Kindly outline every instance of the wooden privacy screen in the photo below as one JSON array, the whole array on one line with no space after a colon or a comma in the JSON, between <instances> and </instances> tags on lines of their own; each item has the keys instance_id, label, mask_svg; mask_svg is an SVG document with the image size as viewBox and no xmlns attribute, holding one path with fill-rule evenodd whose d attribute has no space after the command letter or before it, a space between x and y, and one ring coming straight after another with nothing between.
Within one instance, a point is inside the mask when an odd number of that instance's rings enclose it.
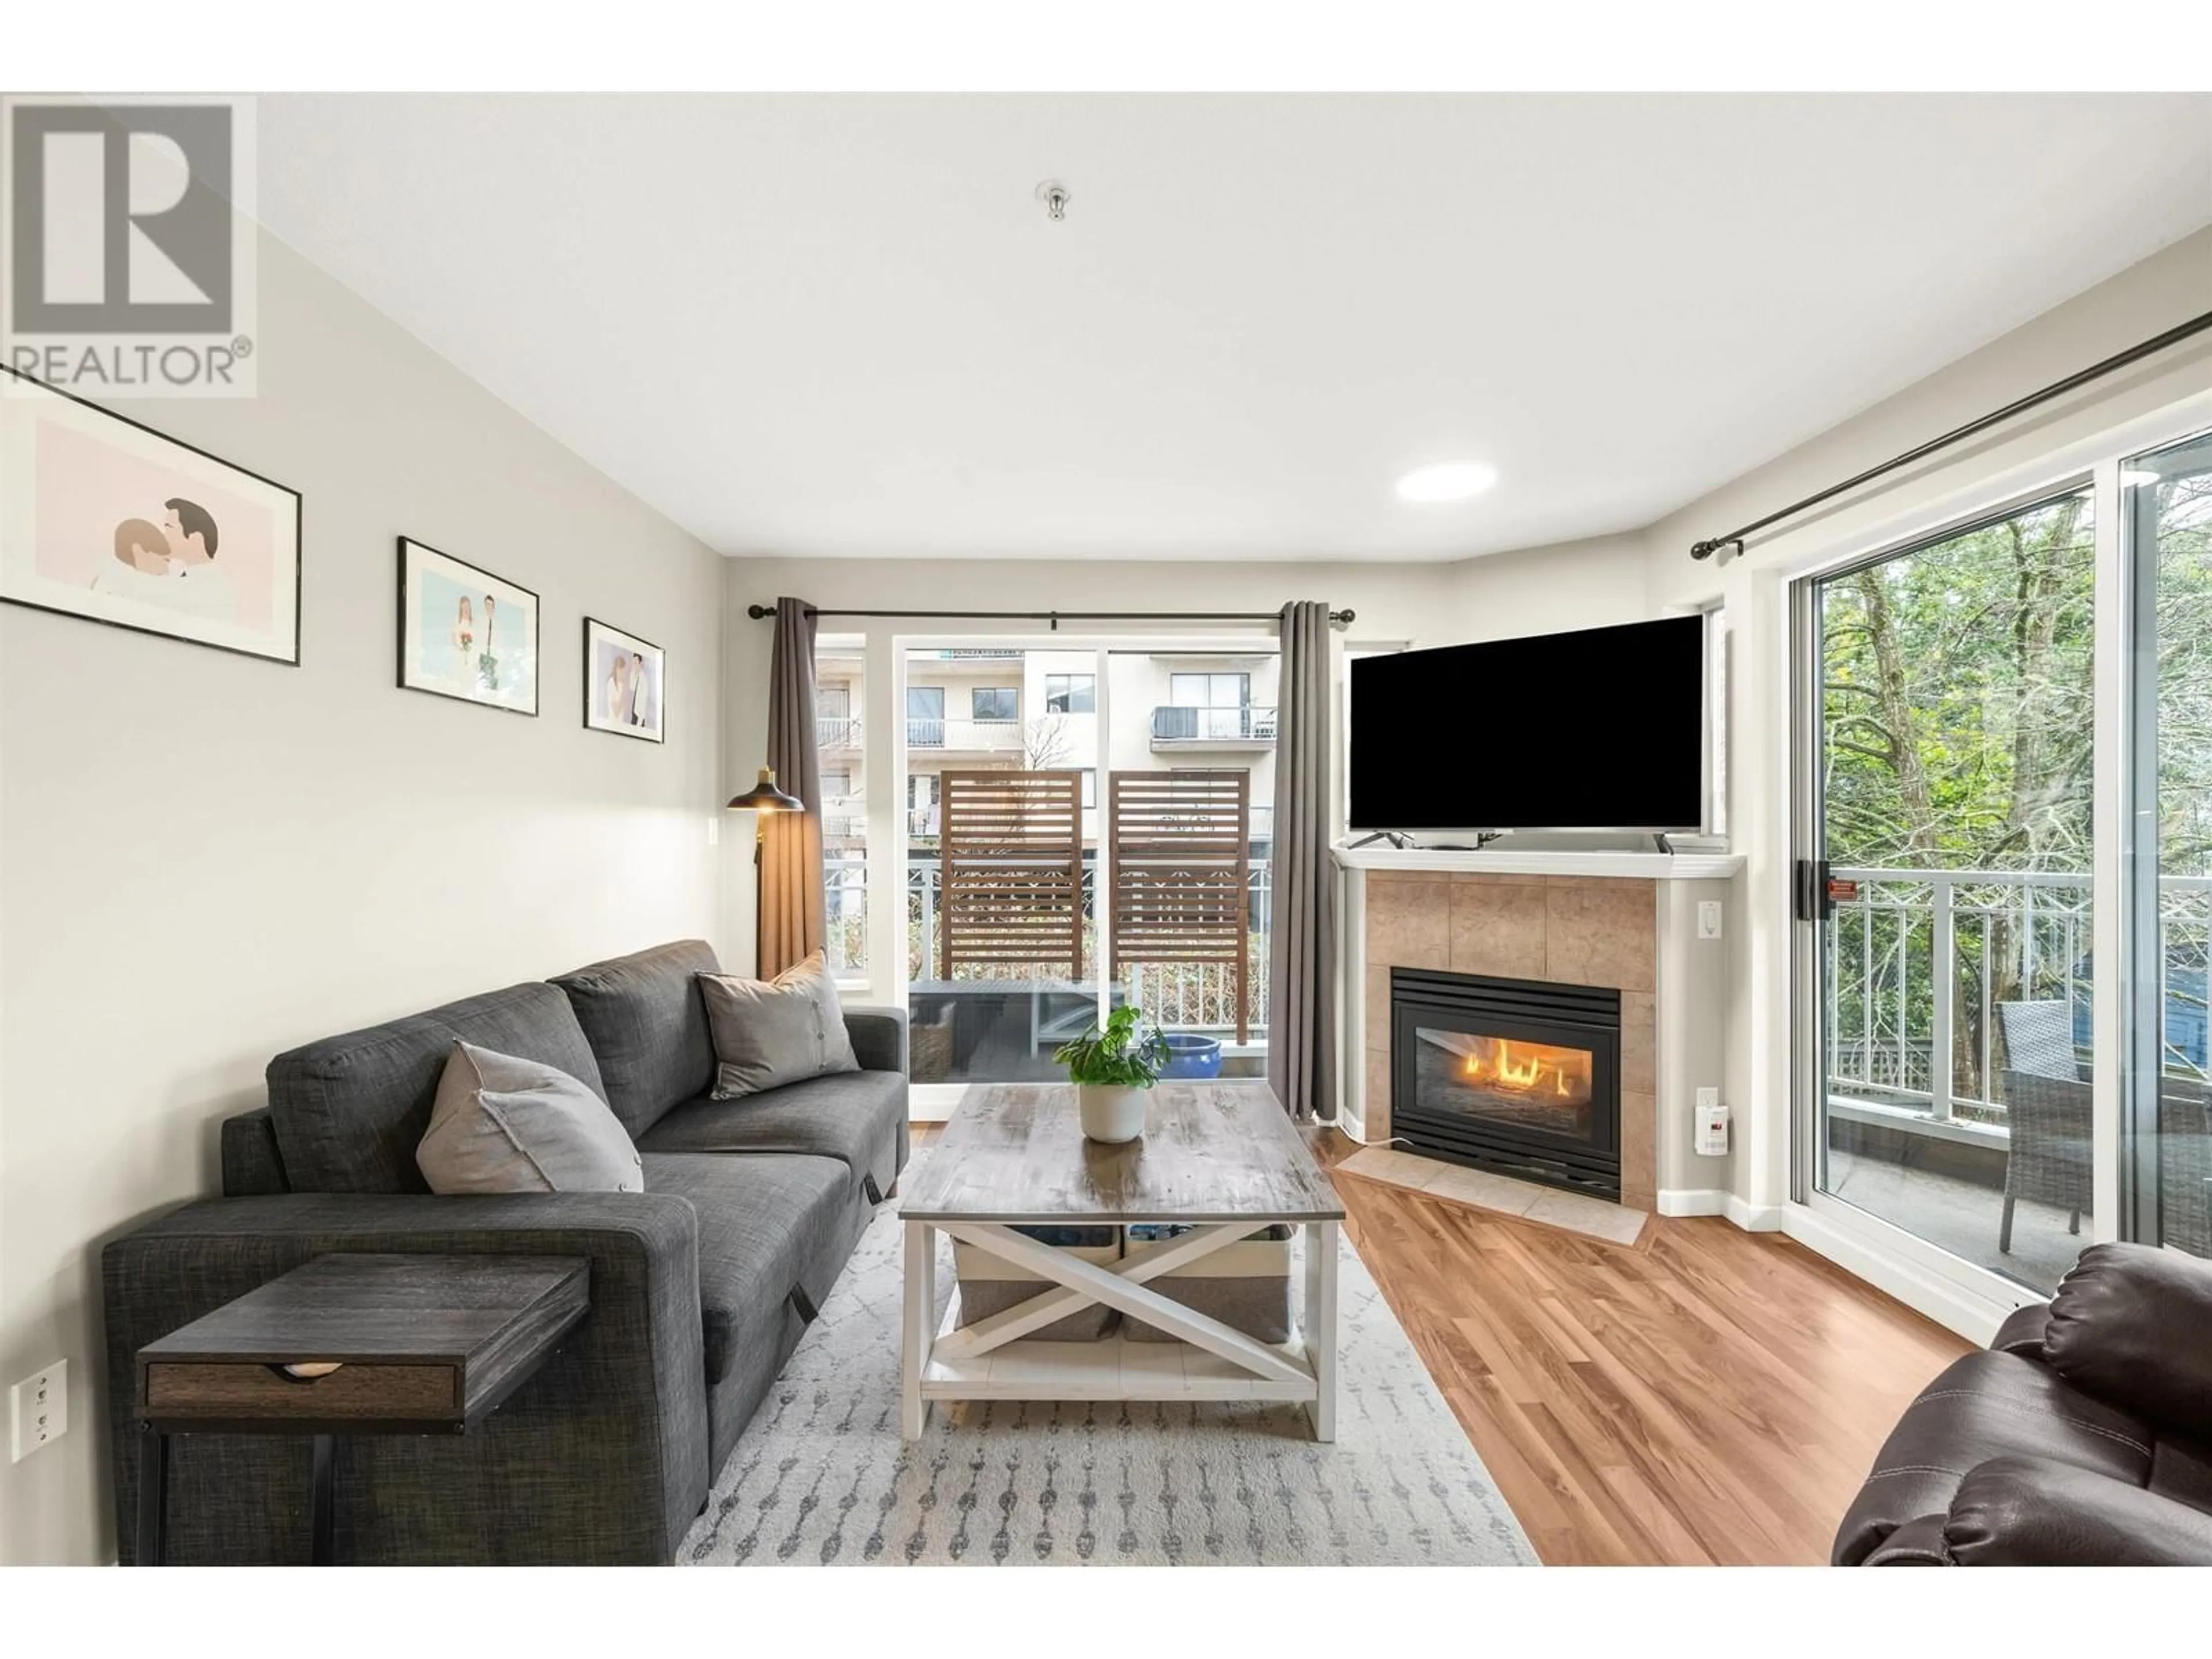
<instances>
[{"instance_id":1,"label":"wooden privacy screen","mask_svg":"<svg viewBox=\"0 0 2212 1659\"><path fill-rule=\"evenodd\" d=\"M940 774L941 893L939 974L946 981L962 965L1066 963L1070 980L1081 981L1083 957L1081 774L1075 770L1030 771L949 770Z\"/></svg>"},{"instance_id":2,"label":"wooden privacy screen","mask_svg":"<svg viewBox=\"0 0 2212 1659\"><path fill-rule=\"evenodd\" d=\"M1218 770L1113 772L1109 780L1110 977L1119 981L1123 963L1218 963L1232 967L1238 1042L1249 1042L1248 951L1249 915L1249 771Z\"/></svg>"}]
</instances>

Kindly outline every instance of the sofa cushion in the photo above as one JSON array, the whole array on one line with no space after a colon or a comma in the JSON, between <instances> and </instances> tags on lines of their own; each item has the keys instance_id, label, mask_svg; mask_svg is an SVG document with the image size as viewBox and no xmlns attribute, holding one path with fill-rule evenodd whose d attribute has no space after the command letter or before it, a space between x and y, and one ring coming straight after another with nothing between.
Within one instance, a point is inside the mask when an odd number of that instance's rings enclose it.
<instances>
[{"instance_id":1,"label":"sofa cushion","mask_svg":"<svg viewBox=\"0 0 2212 1659\"><path fill-rule=\"evenodd\" d=\"M441 1079L428 1128L416 1152L418 1166L434 1193L441 1194L643 1190L639 1154L623 1128L599 1095L558 1069L457 1042Z\"/></svg>"},{"instance_id":2,"label":"sofa cushion","mask_svg":"<svg viewBox=\"0 0 2212 1659\"><path fill-rule=\"evenodd\" d=\"M1898 1528L1918 1516L1948 1513L1965 1476L1989 1459L2013 1455L2045 1456L2139 1487L2148 1479L2154 1449L2145 1425L2075 1389L2039 1361L2012 1353L1983 1351L1958 1359L1913 1401L1893 1430L1839 1529L1832 1556L1837 1565L1857 1565Z\"/></svg>"},{"instance_id":3,"label":"sofa cushion","mask_svg":"<svg viewBox=\"0 0 2212 1659\"><path fill-rule=\"evenodd\" d=\"M713 948L700 940L684 940L578 969L552 981L566 995L598 1060L608 1103L633 1138L641 1134L672 1106L710 1089L716 1063L704 1006L695 975L720 971Z\"/></svg>"},{"instance_id":4,"label":"sofa cushion","mask_svg":"<svg viewBox=\"0 0 2212 1659\"><path fill-rule=\"evenodd\" d=\"M845 1180L833 1160L804 1157L720 1158L700 1155L648 1155L644 1161L647 1190L685 1197L692 1202L699 1217L699 1271L707 1379L710 1385L727 1376L749 1332L773 1327L795 1286L805 1290L810 1301L823 1286L805 1286L806 1269L837 1234L847 1207Z\"/></svg>"},{"instance_id":5,"label":"sofa cushion","mask_svg":"<svg viewBox=\"0 0 2212 1659\"><path fill-rule=\"evenodd\" d=\"M823 951L817 950L769 981L707 973L699 977L718 1064L711 1091L717 1098L738 1099L824 1074L858 1070L859 1065Z\"/></svg>"},{"instance_id":6,"label":"sofa cushion","mask_svg":"<svg viewBox=\"0 0 2212 1659\"><path fill-rule=\"evenodd\" d=\"M283 1168L293 1191L305 1193L423 1193L429 1189L415 1160L448 1055L457 1040L556 1067L605 1098L599 1068L567 998L550 983L529 982L478 995L370 1028L321 1040L276 1056L266 1069L269 1103Z\"/></svg>"},{"instance_id":7,"label":"sofa cushion","mask_svg":"<svg viewBox=\"0 0 2212 1659\"><path fill-rule=\"evenodd\" d=\"M889 1192L903 1162L907 1111L907 1080L897 1073L854 1071L826 1075L731 1102L702 1096L671 1111L641 1138L641 1148L648 1152L751 1152L807 1154L838 1158L848 1167L856 1184L864 1175L872 1180L878 1196Z\"/></svg>"}]
</instances>

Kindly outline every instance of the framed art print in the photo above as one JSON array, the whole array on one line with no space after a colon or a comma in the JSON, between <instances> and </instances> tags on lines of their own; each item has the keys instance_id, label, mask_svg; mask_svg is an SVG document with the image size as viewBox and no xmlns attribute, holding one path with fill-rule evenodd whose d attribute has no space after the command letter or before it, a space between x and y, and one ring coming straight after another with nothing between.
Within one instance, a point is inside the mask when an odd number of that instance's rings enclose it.
<instances>
[{"instance_id":1,"label":"framed art print","mask_svg":"<svg viewBox=\"0 0 2212 1659\"><path fill-rule=\"evenodd\" d=\"M665 657L661 649L641 638L588 617L584 619L584 725L588 728L655 742L665 741Z\"/></svg>"},{"instance_id":2,"label":"framed art print","mask_svg":"<svg viewBox=\"0 0 2212 1659\"><path fill-rule=\"evenodd\" d=\"M0 368L0 601L295 665L300 663L301 499L296 491L13 370Z\"/></svg>"},{"instance_id":3,"label":"framed art print","mask_svg":"<svg viewBox=\"0 0 2212 1659\"><path fill-rule=\"evenodd\" d=\"M538 596L535 592L404 536L398 541L399 686L534 717L538 712Z\"/></svg>"}]
</instances>

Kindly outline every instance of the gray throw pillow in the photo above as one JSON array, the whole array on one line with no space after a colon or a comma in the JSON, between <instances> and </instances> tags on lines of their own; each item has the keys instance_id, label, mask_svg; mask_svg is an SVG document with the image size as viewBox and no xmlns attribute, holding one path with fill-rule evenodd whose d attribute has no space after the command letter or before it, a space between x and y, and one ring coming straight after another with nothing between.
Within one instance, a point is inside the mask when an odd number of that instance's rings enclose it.
<instances>
[{"instance_id":1,"label":"gray throw pillow","mask_svg":"<svg viewBox=\"0 0 2212 1659\"><path fill-rule=\"evenodd\" d=\"M827 1073L860 1070L823 952L817 951L769 982L705 972L696 975L705 1000L718 1065L713 1095L717 1100L738 1098Z\"/></svg>"},{"instance_id":2,"label":"gray throw pillow","mask_svg":"<svg viewBox=\"0 0 2212 1659\"><path fill-rule=\"evenodd\" d=\"M456 1042L441 1075L430 1124L415 1153L418 1166L434 1194L505 1194L587 1191L643 1191L641 1158L629 1135L610 1109L586 1084L555 1067Z\"/></svg>"}]
</instances>

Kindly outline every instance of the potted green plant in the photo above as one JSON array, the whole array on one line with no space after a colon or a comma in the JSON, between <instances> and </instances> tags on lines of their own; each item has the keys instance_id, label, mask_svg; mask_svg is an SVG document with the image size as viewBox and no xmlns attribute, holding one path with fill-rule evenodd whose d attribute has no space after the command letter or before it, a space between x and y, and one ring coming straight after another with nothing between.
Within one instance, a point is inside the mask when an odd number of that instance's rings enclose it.
<instances>
[{"instance_id":1,"label":"potted green plant","mask_svg":"<svg viewBox=\"0 0 2212 1659\"><path fill-rule=\"evenodd\" d=\"M1079 1088L1079 1117L1085 1136L1108 1144L1123 1143L1139 1137L1144 1131L1150 1091L1171 1057L1164 1035L1137 1006L1125 1006L1112 1011L1103 1027L1094 1026L1085 1036L1061 1045L1053 1054Z\"/></svg>"}]
</instances>

